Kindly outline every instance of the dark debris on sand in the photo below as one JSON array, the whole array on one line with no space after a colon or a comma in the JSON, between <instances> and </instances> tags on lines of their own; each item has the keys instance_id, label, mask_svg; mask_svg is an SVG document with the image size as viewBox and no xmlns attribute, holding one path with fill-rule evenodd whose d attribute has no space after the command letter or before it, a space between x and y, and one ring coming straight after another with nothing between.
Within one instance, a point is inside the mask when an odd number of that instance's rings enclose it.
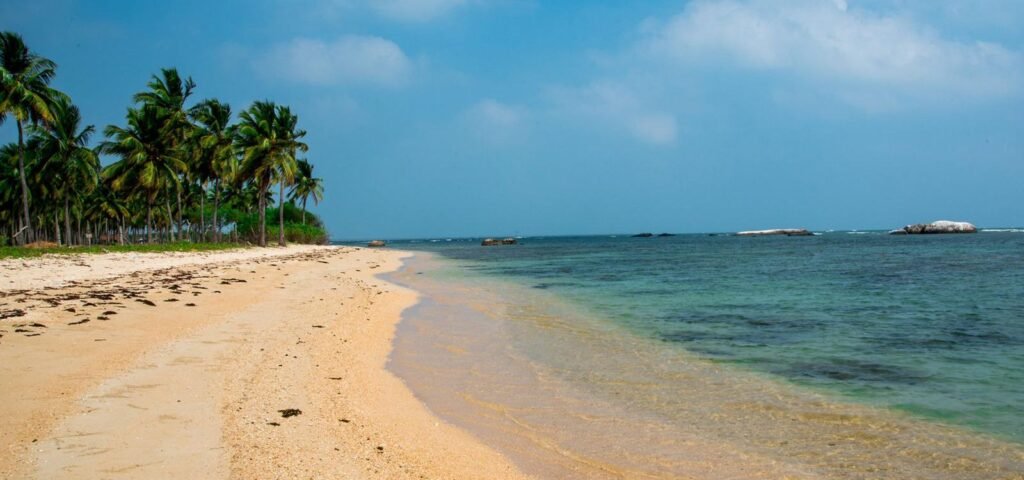
<instances>
[{"instance_id":1,"label":"dark debris on sand","mask_svg":"<svg viewBox=\"0 0 1024 480\"><path fill-rule=\"evenodd\" d=\"M290 408L277 411L281 414L283 418L288 418L294 416L301 415L302 411L299 409Z\"/></svg>"},{"instance_id":2,"label":"dark debris on sand","mask_svg":"<svg viewBox=\"0 0 1024 480\"><path fill-rule=\"evenodd\" d=\"M127 308L124 302L131 300L152 307L158 307L157 302L178 302L177 298L164 299L151 297L155 293L162 292L173 295L191 294L195 297L208 292L221 294L221 290L211 290L199 282L210 281L226 285L248 283L245 279L219 276L228 268L251 264L268 265L268 259L247 259L217 264L217 269L203 268L174 267L152 270L141 270L110 278L85 281L69 281L58 287L43 287L35 289L10 289L0 291L0 320L22 317L39 309L58 308L76 316L68 325L79 325L90 322L92 317L102 321L111 320L111 316L120 314L111 308ZM343 253L339 250L302 253L275 258L273 262L292 261L318 261L325 264L327 259ZM36 337L42 334L29 328L44 329L48 327L40 323L12 325L17 328L14 332ZM301 414L299 409L287 409L292 414L284 417ZM184 303L189 307L196 307L196 303ZM19 308L7 308L13 304L17 304Z\"/></svg>"}]
</instances>

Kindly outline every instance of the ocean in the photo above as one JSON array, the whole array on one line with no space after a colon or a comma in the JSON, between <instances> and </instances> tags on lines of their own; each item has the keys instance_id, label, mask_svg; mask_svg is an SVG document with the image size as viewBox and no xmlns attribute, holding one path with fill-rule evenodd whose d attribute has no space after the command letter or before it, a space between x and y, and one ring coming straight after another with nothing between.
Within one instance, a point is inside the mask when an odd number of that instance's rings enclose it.
<instances>
[{"instance_id":1,"label":"ocean","mask_svg":"<svg viewBox=\"0 0 1024 480\"><path fill-rule=\"evenodd\" d=\"M392 241L392 247L419 252L392 280L422 292L424 301L405 313L390 366L436 414L482 437L535 474L562 478L710 476L721 478L1015 478L1024 472L1024 235L1016 230L965 235L890 236L880 232L829 232L811 237L747 237L699 235L641 238L619 235L519 239L520 245L481 247L478 239Z\"/></svg>"}]
</instances>

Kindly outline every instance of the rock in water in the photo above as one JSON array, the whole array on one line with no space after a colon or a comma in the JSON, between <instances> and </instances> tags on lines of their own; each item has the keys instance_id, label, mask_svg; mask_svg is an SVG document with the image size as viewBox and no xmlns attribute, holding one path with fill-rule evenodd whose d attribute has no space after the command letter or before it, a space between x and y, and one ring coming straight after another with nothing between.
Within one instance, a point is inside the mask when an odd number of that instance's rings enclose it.
<instances>
[{"instance_id":1,"label":"rock in water","mask_svg":"<svg viewBox=\"0 0 1024 480\"><path fill-rule=\"evenodd\" d=\"M514 245L518 244L517 239L509 237L502 239L486 238L481 242L481 246L487 246L510 245Z\"/></svg>"},{"instance_id":2,"label":"rock in water","mask_svg":"<svg viewBox=\"0 0 1024 480\"><path fill-rule=\"evenodd\" d=\"M737 233L738 236L769 236L774 235L797 236L812 236L813 233L805 229L770 229L768 230L764 230L742 231Z\"/></svg>"},{"instance_id":3,"label":"rock in water","mask_svg":"<svg viewBox=\"0 0 1024 480\"><path fill-rule=\"evenodd\" d=\"M973 224L966 222L958 222L941 220L926 224L914 224L889 232L891 234L934 234L957 233L976 233L977 229Z\"/></svg>"},{"instance_id":4,"label":"rock in water","mask_svg":"<svg viewBox=\"0 0 1024 480\"><path fill-rule=\"evenodd\" d=\"M646 233L642 233L631 236L634 238L649 238L655 236L651 233L650 233L644 232Z\"/></svg>"},{"instance_id":5,"label":"rock in water","mask_svg":"<svg viewBox=\"0 0 1024 480\"><path fill-rule=\"evenodd\" d=\"M382 240L372 240L374 241L370 241L367 245L369 247L384 247L386 246L386 242Z\"/></svg>"}]
</instances>

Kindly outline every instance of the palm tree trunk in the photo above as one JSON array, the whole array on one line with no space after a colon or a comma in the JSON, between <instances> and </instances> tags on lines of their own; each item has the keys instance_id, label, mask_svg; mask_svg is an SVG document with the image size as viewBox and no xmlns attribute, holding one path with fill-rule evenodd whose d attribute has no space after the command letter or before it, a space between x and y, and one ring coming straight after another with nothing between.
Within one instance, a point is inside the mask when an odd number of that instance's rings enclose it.
<instances>
[{"instance_id":1,"label":"palm tree trunk","mask_svg":"<svg viewBox=\"0 0 1024 480\"><path fill-rule=\"evenodd\" d=\"M152 244L153 242L152 217L152 202L147 202L147 222L146 226L147 234L147 243Z\"/></svg>"},{"instance_id":2,"label":"palm tree trunk","mask_svg":"<svg viewBox=\"0 0 1024 480\"><path fill-rule=\"evenodd\" d=\"M205 188L200 188L200 218L201 222L200 235L200 241L206 241L205 211Z\"/></svg>"},{"instance_id":3,"label":"palm tree trunk","mask_svg":"<svg viewBox=\"0 0 1024 480\"><path fill-rule=\"evenodd\" d=\"M169 199L165 203L167 213L168 217L167 230L169 238L171 242L175 242L176 240L174 229L174 218L173 213Z\"/></svg>"},{"instance_id":4,"label":"palm tree trunk","mask_svg":"<svg viewBox=\"0 0 1024 480\"><path fill-rule=\"evenodd\" d=\"M283 177L279 184L279 235L278 244L282 247L286 246L284 223L284 189L285 183Z\"/></svg>"},{"instance_id":5,"label":"palm tree trunk","mask_svg":"<svg viewBox=\"0 0 1024 480\"><path fill-rule=\"evenodd\" d=\"M23 219L25 230L23 230L25 236L18 235L24 238L19 243L26 244L29 240L29 232L32 230L29 209L29 194L25 171L24 152L23 127L22 120L16 120L18 137L18 151L19 173L22 190Z\"/></svg>"},{"instance_id":6,"label":"palm tree trunk","mask_svg":"<svg viewBox=\"0 0 1024 480\"><path fill-rule=\"evenodd\" d=\"M305 225L306 223L306 209L307 201L308 197L303 196L302 207L302 224Z\"/></svg>"},{"instance_id":7,"label":"palm tree trunk","mask_svg":"<svg viewBox=\"0 0 1024 480\"><path fill-rule=\"evenodd\" d=\"M61 245L60 228L59 215L59 211L55 209L54 214L54 222L55 242L59 246Z\"/></svg>"},{"instance_id":8,"label":"palm tree trunk","mask_svg":"<svg viewBox=\"0 0 1024 480\"><path fill-rule=\"evenodd\" d=\"M260 233L258 242L260 247L266 247L266 187L261 186L258 200L259 208L259 223Z\"/></svg>"},{"instance_id":9,"label":"palm tree trunk","mask_svg":"<svg viewBox=\"0 0 1024 480\"><path fill-rule=\"evenodd\" d=\"M183 230L182 213L181 191L179 188L177 191L177 215L176 230L179 237L183 237L182 230Z\"/></svg>"},{"instance_id":10,"label":"palm tree trunk","mask_svg":"<svg viewBox=\"0 0 1024 480\"><path fill-rule=\"evenodd\" d=\"M69 246L72 242L71 232L70 217L70 209L69 205L70 201L69 197L65 197L64 208L65 234L65 239Z\"/></svg>"},{"instance_id":11,"label":"palm tree trunk","mask_svg":"<svg viewBox=\"0 0 1024 480\"><path fill-rule=\"evenodd\" d=\"M215 242L219 242L221 237L220 230L218 223L219 197L219 180L216 180L214 186L214 205L212 222L213 232L214 232L213 237Z\"/></svg>"}]
</instances>

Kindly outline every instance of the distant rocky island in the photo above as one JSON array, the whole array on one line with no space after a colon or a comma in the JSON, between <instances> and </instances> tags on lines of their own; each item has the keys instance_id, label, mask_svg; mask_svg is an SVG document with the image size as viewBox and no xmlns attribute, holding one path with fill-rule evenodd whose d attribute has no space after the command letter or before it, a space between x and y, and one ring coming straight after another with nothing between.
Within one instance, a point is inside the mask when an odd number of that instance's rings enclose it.
<instances>
[{"instance_id":1,"label":"distant rocky island","mask_svg":"<svg viewBox=\"0 0 1024 480\"><path fill-rule=\"evenodd\" d=\"M796 236L812 236L813 233L805 229L769 229L767 230L759 230L743 231L735 233L738 236L771 236L775 235Z\"/></svg>"},{"instance_id":2,"label":"distant rocky island","mask_svg":"<svg viewBox=\"0 0 1024 480\"><path fill-rule=\"evenodd\" d=\"M973 224L966 222L962 222L941 220L925 224L914 224L908 225L902 228L890 231L889 233L895 235L920 234L939 234L962 233L976 233L977 229Z\"/></svg>"},{"instance_id":3,"label":"distant rocky island","mask_svg":"<svg viewBox=\"0 0 1024 480\"><path fill-rule=\"evenodd\" d=\"M662 237L672 237L677 235L668 233L662 233L655 235L652 233L647 232L643 233L632 235L633 238L641 238Z\"/></svg>"},{"instance_id":4,"label":"distant rocky island","mask_svg":"<svg viewBox=\"0 0 1024 480\"><path fill-rule=\"evenodd\" d=\"M510 238L499 239L489 238L484 239L481 243L482 246L488 246L511 245L515 245L519 242L514 238L508 237Z\"/></svg>"}]
</instances>

